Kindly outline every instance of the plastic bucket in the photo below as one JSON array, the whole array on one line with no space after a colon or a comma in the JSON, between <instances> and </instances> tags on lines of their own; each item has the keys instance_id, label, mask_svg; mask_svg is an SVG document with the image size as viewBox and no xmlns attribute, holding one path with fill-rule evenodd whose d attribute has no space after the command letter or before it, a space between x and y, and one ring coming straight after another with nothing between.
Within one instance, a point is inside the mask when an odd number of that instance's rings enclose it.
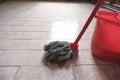
<instances>
[{"instance_id":1,"label":"plastic bucket","mask_svg":"<svg viewBox=\"0 0 120 80\"><path fill-rule=\"evenodd\" d=\"M92 54L99 58L110 61L116 62L120 62L120 13L116 12L115 12L99 11L98 12L95 17L96 17L97 20L95 30L94 28L93 38L92 36L91 46Z\"/></svg>"}]
</instances>

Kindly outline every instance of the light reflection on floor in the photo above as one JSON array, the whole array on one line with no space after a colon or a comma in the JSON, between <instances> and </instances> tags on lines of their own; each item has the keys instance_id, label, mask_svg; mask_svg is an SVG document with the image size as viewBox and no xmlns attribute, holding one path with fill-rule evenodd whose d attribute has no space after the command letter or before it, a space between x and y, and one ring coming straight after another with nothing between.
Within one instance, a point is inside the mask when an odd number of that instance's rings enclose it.
<instances>
[{"instance_id":1,"label":"light reflection on floor","mask_svg":"<svg viewBox=\"0 0 120 80\"><path fill-rule=\"evenodd\" d=\"M60 39L64 40L63 39L71 40L75 39L77 31L79 27L77 22L75 21L56 21L58 22L54 22L52 25L51 36L51 40L55 40L53 39L58 40L62 40Z\"/></svg>"}]
</instances>

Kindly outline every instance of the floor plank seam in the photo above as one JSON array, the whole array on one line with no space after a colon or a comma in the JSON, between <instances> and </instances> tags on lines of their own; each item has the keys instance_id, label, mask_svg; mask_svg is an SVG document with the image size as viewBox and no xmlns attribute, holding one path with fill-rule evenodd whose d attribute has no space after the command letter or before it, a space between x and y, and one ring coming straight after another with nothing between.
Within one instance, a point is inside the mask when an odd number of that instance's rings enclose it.
<instances>
[{"instance_id":1,"label":"floor plank seam","mask_svg":"<svg viewBox=\"0 0 120 80\"><path fill-rule=\"evenodd\" d=\"M15 79L20 68L20 66L19 66L13 78L13 80L17 80Z\"/></svg>"},{"instance_id":2,"label":"floor plank seam","mask_svg":"<svg viewBox=\"0 0 120 80\"><path fill-rule=\"evenodd\" d=\"M77 80L75 75L75 71L73 65L72 66L73 73L74 79L75 80Z\"/></svg>"}]
</instances>

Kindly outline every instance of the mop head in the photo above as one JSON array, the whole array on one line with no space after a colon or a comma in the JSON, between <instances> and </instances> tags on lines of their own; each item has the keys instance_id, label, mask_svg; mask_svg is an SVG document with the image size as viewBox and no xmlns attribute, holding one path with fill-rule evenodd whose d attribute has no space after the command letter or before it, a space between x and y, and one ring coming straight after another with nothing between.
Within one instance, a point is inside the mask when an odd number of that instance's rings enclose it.
<instances>
[{"instance_id":1,"label":"mop head","mask_svg":"<svg viewBox=\"0 0 120 80\"><path fill-rule=\"evenodd\" d=\"M56 41L52 42L44 46L45 53L45 57L44 58L47 62L51 63L58 64L59 67L63 67L65 64L67 60L71 59L76 55L78 54L78 50L76 51L75 51L70 48L70 43L62 41Z\"/></svg>"}]
</instances>

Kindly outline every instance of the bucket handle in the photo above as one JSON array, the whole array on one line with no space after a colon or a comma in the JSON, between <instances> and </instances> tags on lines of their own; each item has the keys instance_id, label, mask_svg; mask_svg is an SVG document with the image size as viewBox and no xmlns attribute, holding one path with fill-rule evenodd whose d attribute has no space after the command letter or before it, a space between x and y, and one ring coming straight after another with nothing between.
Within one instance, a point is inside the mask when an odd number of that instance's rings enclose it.
<instances>
[{"instance_id":1,"label":"bucket handle","mask_svg":"<svg viewBox=\"0 0 120 80\"><path fill-rule=\"evenodd\" d=\"M120 26L120 22L118 22L110 20L100 16L97 14L96 13L95 17L101 19L105 20L106 21L110 22L116 25L116 24ZM120 21L120 13L115 14L118 16L115 16L117 20L119 20Z\"/></svg>"}]
</instances>

